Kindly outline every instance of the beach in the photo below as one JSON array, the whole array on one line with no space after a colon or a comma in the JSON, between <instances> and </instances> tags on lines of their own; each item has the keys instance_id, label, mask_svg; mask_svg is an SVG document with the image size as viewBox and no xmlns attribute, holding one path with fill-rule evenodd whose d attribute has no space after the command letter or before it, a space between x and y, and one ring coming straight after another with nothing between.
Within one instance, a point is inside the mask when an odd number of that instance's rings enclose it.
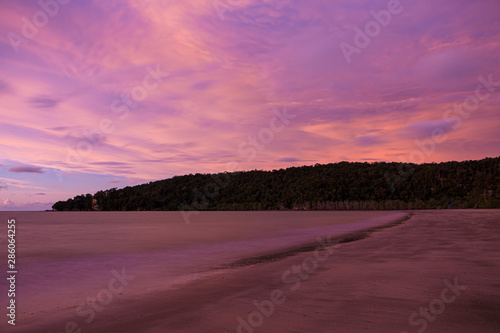
<instances>
[{"instance_id":1,"label":"beach","mask_svg":"<svg viewBox=\"0 0 500 333\"><path fill-rule=\"evenodd\" d=\"M147 278L130 268L125 271L106 269L100 277L100 285L85 290L96 306L81 307L79 314L74 311L81 303L80 295L73 306L21 315L15 328L9 327L9 331L20 332L270 332L499 332L500 286L498 279L500 272L500 210L437 210L394 213L388 212L363 216L346 224L359 226L340 232L318 222L313 229L300 226L301 233L313 235L317 244L302 244L300 240L278 232L271 239L294 240L297 246L286 248L262 245L262 251L240 252L237 256L224 258L225 265L211 266L210 274L198 274L195 278L178 281L167 288L148 287ZM336 212L322 212L321 219ZM359 224L365 218L371 219L370 224ZM313 233L321 229L323 234L318 237ZM160 271L153 266L151 270Z\"/></svg>"}]
</instances>

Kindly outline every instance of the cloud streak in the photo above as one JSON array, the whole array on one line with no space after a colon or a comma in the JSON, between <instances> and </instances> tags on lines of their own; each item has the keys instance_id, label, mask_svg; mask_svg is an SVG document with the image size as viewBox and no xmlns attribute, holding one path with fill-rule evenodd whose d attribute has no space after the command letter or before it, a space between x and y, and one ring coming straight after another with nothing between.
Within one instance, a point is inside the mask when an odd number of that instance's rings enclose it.
<instances>
[{"instance_id":1,"label":"cloud streak","mask_svg":"<svg viewBox=\"0 0 500 333\"><path fill-rule=\"evenodd\" d=\"M18 173L34 173L43 174L44 172L42 168L41 167L31 166L17 166L9 168L9 172Z\"/></svg>"},{"instance_id":2,"label":"cloud streak","mask_svg":"<svg viewBox=\"0 0 500 333\"><path fill-rule=\"evenodd\" d=\"M29 100L29 103L35 108L53 108L57 106L60 102L60 101L51 98L45 97L34 97Z\"/></svg>"}]
</instances>

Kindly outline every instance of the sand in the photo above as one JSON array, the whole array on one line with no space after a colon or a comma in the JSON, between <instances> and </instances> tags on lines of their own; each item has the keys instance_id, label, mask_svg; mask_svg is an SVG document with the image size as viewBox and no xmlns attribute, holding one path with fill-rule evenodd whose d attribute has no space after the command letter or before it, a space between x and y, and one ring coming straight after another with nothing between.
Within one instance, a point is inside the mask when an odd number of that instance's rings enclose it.
<instances>
[{"instance_id":1,"label":"sand","mask_svg":"<svg viewBox=\"0 0 500 333\"><path fill-rule=\"evenodd\" d=\"M331 246L320 251L303 252L278 260L232 269L221 269L217 274L191 282L178 289L152 293L124 300L118 299L98 313L92 322L77 329L68 324L66 332L318 332L500 332L500 210L475 211L443 210L439 211L417 211L413 217L399 225L376 231L365 238ZM74 318L74 314L43 323L27 321L9 332L65 332L64 326Z\"/></svg>"}]
</instances>

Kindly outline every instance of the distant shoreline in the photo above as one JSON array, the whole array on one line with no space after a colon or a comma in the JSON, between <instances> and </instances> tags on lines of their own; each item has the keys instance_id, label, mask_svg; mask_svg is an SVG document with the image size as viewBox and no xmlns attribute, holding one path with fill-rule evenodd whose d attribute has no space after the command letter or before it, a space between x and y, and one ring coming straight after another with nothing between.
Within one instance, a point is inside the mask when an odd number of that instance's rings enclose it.
<instances>
[{"instance_id":1,"label":"distant shoreline","mask_svg":"<svg viewBox=\"0 0 500 333\"><path fill-rule=\"evenodd\" d=\"M191 174L120 189L114 188L78 196L68 200L55 203L52 208L59 211L181 211L187 219L198 211L331 211L349 211L408 210L462 208L500 208L500 157L473 161L421 164L395 163L378 162L374 163L343 162L332 164L297 167L270 171L256 170L252 171L211 174Z\"/></svg>"},{"instance_id":2,"label":"distant shoreline","mask_svg":"<svg viewBox=\"0 0 500 333\"><path fill-rule=\"evenodd\" d=\"M200 213L211 212L293 212L297 213L304 212L359 212L382 211L409 211L407 212L416 211L439 211L446 210L461 211L459 210L468 211L495 210L500 210L500 208L425 208L423 209L376 209L368 210L370 209L358 210L203 210L195 211ZM128 211L116 210L103 210L95 211L91 210L87 211L66 211L46 210L44 211L11 211L14 212L44 212L67 213L72 213L70 212L78 213L89 212L89 213L112 212L116 213L123 212L121 213L134 212L170 212L174 213L177 212L181 213L183 211L177 210L144 210L136 211L132 210ZM3 212L10 212L8 211L0 211Z\"/></svg>"}]
</instances>

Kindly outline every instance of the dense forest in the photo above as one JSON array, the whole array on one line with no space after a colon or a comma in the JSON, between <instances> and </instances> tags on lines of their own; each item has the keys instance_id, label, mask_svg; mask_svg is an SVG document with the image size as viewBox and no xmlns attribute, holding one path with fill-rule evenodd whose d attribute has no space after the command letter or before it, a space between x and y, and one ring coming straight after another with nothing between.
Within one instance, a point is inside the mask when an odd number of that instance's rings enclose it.
<instances>
[{"instance_id":1,"label":"dense forest","mask_svg":"<svg viewBox=\"0 0 500 333\"><path fill-rule=\"evenodd\" d=\"M253 171L211 174L192 174L120 189L113 188L93 194L80 195L66 201L60 201L53 205L55 211L80 211L101 210L105 211L170 210L367 210L457 208L500 208L500 157L473 161L421 164L387 163L383 162L369 163L358 163L342 162L333 164L297 167L270 171Z\"/></svg>"}]
</instances>

